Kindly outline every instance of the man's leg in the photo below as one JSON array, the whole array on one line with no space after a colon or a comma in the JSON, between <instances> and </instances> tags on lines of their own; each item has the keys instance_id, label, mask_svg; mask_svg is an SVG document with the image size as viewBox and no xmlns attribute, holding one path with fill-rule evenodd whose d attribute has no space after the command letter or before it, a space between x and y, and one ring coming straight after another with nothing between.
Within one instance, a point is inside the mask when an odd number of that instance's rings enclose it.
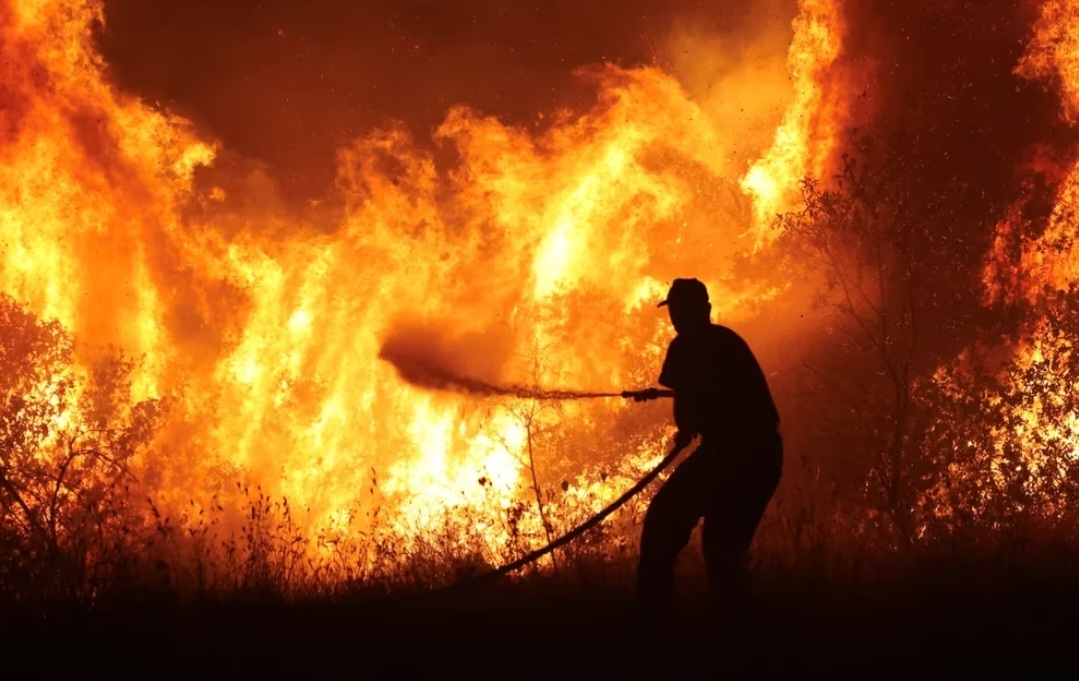
<instances>
[{"instance_id":1,"label":"man's leg","mask_svg":"<svg viewBox=\"0 0 1079 681\"><path fill-rule=\"evenodd\" d=\"M737 512L735 504L727 504L715 514L709 514L705 519L702 535L703 550L709 583L717 606L724 612L741 611L745 604L747 593L748 572L747 567L748 551L753 531L747 529L748 523L744 520L740 522L732 516Z\"/></svg>"},{"instance_id":2,"label":"man's leg","mask_svg":"<svg viewBox=\"0 0 1079 681\"><path fill-rule=\"evenodd\" d=\"M773 440L767 441L747 452L730 452L745 464L733 466L724 473L724 479L718 482L719 496L709 508L705 518L702 536L703 550L710 583L719 606L724 610L740 611L747 605L748 591L748 552L760 522L778 486L782 465L782 446L778 436Z\"/></svg>"},{"instance_id":3,"label":"man's leg","mask_svg":"<svg viewBox=\"0 0 1079 681\"><path fill-rule=\"evenodd\" d=\"M673 589L673 574L679 553L687 544L706 507L706 476L701 475L701 453L695 453L678 467L657 493L651 502L644 520L641 538L637 580L637 596L643 606L663 608L669 603Z\"/></svg>"}]
</instances>

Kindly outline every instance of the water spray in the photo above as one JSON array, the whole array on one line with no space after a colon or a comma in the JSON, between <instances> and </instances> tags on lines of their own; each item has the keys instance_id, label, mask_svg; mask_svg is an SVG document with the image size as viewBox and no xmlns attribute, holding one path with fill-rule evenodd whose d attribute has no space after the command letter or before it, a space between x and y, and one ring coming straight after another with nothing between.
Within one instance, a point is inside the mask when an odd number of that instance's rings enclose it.
<instances>
[{"instance_id":1,"label":"water spray","mask_svg":"<svg viewBox=\"0 0 1079 681\"><path fill-rule=\"evenodd\" d=\"M483 397L500 396L542 400L570 400L612 398L617 397L641 401L674 396L673 390L650 388L644 390L612 392L587 391L568 389L551 389L519 384L508 384L496 385L483 380L458 375L450 368L428 355L422 355L388 344L381 349L379 357L393 365L402 379L413 385L427 389L453 392Z\"/></svg>"}]
</instances>

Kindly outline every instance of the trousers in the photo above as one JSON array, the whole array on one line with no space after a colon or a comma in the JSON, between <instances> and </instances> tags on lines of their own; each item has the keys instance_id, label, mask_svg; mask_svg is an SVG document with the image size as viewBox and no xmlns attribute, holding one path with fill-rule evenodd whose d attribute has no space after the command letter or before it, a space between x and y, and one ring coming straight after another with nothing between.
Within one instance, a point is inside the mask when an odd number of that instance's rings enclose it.
<instances>
[{"instance_id":1,"label":"trousers","mask_svg":"<svg viewBox=\"0 0 1079 681\"><path fill-rule=\"evenodd\" d=\"M710 589L721 604L743 595L747 555L760 521L778 486L782 470L782 439L777 432L759 436L733 439L703 438L699 446L670 476L651 501L643 523L637 578L637 597L642 604L661 606L669 602L673 591L673 575L678 556L686 546L697 524L703 519L702 546Z\"/></svg>"}]
</instances>

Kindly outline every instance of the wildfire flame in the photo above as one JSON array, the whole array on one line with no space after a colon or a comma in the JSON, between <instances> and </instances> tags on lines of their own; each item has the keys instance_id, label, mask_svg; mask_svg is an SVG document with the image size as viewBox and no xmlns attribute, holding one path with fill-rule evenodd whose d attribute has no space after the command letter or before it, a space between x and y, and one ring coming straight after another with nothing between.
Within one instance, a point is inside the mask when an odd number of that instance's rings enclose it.
<instances>
[{"instance_id":1,"label":"wildfire flame","mask_svg":"<svg viewBox=\"0 0 1079 681\"><path fill-rule=\"evenodd\" d=\"M1022 337L1011 345L1016 374L1006 380L1007 394L1030 396L1010 409L1017 425L1007 432L994 432L997 450L1011 442L1019 442L1027 465L1042 478L1051 479L1058 475L1042 454L1050 447L1069 453L1073 459L1079 456L1079 410L1075 407L1074 387L1065 368L1072 349L1071 335L1055 327L1053 320L1060 312L1059 295L1072 291L1079 280L1079 249L1075 239L1079 201L1079 162L1068 163L1038 155L1029 169L1049 178L1056 189L1053 207L1037 238L1022 238L1031 226L1023 215L1024 196L996 227L996 238L988 258L984 280L989 301L1022 301L1036 312L1027 319ZM1014 73L1021 78L1053 84L1061 96L1061 116L1074 126L1079 103L1079 3L1072 0L1049 0L1043 4L1031 40ZM1009 247L1018 241L1019 249L1014 255ZM1026 380L1018 377L1030 374L1039 378Z\"/></svg>"},{"instance_id":2,"label":"wildfire flame","mask_svg":"<svg viewBox=\"0 0 1079 681\"><path fill-rule=\"evenodd\" d=\"M771 147L748 171L741 180L741 187L754 197L754 225L759 243L771 236L769 229L776 214L797 208L800 182L804 177L823 178L838 137L837 133L842 121L842 103L834 101L827 94L825 74L838 55L845 34L840 6L830 0L799 0L801 12L794 22L794 39L789 52L788 65L795 88L794 98L777 130Z\"/></svg>"},{"instance_id":3,"label":"wildfire flame","mask_svg":"<svg viewBox=\"0 0 1079 681\"><path fill-rule=\"evenodd\" d=\"M331 222L255 217L229 210L226 191L196 181L220 150L185 121L116 88L92 44L93 26L106 20L100 0L6 0L0 4L0 156L0 287L42 319L56 319L77 338L80 382L104 346L119 347L136 360L131 400L169 399L167 420L133 470L145 493L166 509L218 506L234 519L243 513L238 480L303 510L302 533L364 530L359 512L375 477L381 505L401 540L422 535L459 510L506 506L529 495L524 453L545 421L523 417L509 405L430 393L405 382L378 356L387 336L408 325L422 325L450 344L454 366L478 380L608 390L651 385L670 331L654 307L672 278L691 273L708 282L721 316L739 318L783 282L730 290L722 279L722 262L754 247L739 239L748 224L764 235L768 217L787 204L804 173L821 173L832 151L839 107L824 96L819 81L842 40L842 14L831 0L802 0L788 57L795 92L775 136L750 141L762 154L739 180L726 147L741 131L721 129L673 77L658 68L592 67L578 73L598 92L593 107L577 115L558 116L539 132L511 126L462 105L450 109L432 141L456 150L460 161L448 172L440 170L431 154L400 125L371 131L339 152L338 183L346 208ZM576 470L615 461L625 474L579 482L599 504L620 492L634 474L663 453L664 420L625 424L624 404L567 404L555 420L565 434L549 455ZM595 433L628 428L640 434L624 451L598 452L588 444ZM493 523L482 530L490 547L506 546L506 531ZM743 192L752 200L750 213L740 212L728 198Z\"/></svg>"}]
</instances>

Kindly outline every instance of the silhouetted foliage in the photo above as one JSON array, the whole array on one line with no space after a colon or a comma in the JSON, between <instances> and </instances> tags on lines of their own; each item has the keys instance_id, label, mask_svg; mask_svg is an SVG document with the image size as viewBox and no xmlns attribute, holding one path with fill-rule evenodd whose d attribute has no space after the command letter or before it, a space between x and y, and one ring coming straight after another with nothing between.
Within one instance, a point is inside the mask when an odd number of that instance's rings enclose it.
<instances>
[{"instance_id":1,"label":"silhouetted foliage","mask_svg":"<svg viewBox=\"0 0 1079 681\"><path fill-rule=\"evenodd\" d=\"M40 321L8 297L0 295L0 539L5 557L0 562L0 580L20 587L10 593L51 598L87 597L117 564L133 557L138 549L125 543L129 529L140 524L139 516L131 513L128 463L152 437L163 413L162 404L155 400L132 403L130 396L131 363L116 353L104 354L87 372L76 369L72 338L56 321Z\"/></svg>"},{"instance_id":2,"label":"silhouetted foliage","mask_svg":"<svg viewBox=\"0 0 1079 681\"><path fill-rule=\"evenodd\" d=\"M935 209L935 202L916 196L901 179L903 175L901 148L891 143L878 150L871 139L863 138L853 145L854 151L843 156L841 171L827 184L807 178L802 185L803 210L779 216L778 223L800 266L825 278L818 303L834 310L833 343L813 368L840 397L835 414L834 432L844 432L845 445L859 462L869 505L888 514L902 540L909 540L914 532L912 513L917 497L926 484L926 472L919 456L918 432L911 427L916 419L916 379L929 351L919 320L932 288L933 239L926 229L926 216Z\"/></svg>"}]
</instances>

